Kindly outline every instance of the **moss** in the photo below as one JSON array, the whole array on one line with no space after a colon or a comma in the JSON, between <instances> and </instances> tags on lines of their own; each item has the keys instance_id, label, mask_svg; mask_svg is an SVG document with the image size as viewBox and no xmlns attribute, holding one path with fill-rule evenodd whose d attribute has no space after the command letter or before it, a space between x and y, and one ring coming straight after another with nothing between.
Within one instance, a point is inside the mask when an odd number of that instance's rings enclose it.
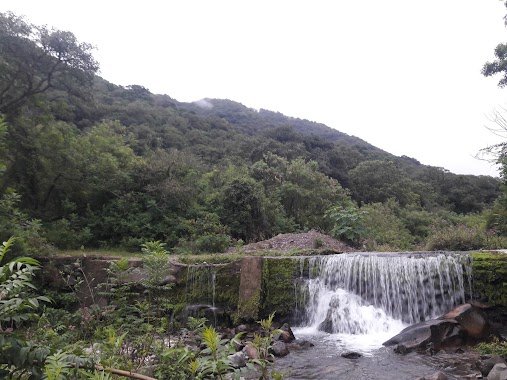
<instances>
[{"instance_id":1,"label":"moss","mask_svg":"<svg viewBox=\"0 0 507 380\"><path fill-rule=\"evenodd\" d=\"M507 306L507 254L496 252L472 252L473 262L473 266L472 270L473 276L473 292L474 298L493 306Z\"/></svg>"},{"instance_id":2,"label":"moss","mask_svg":"<svg viewBox=\"0 0 507 380\"><path fill-rule=\"evenodd\" d=\"M220 265L196 267L185 267L178 275L178 283L167 293L167 300L173 304L185 303L190 304L195 303L211 304L213 300L212 276L214 275L215 279L214 302L215 306L225 309L228 312L234 312L238 302L239 276L239 263L235 262L227 265Z\"/></svg>"},{"instance_id":3,"label":"moss","mask_svg":"<svg viewBox=\"0 0 507 380\"><path fill-rule=\"evenodd\" d=\"M239 262L235 262L228 265L217 268L216 275L216 285L215 304L223 307L231 311L235 311L236 307L238 304L240 280L240 267Z\"/></svg>"},{"instance_id":4,"label":"moss","mask_svg":"<svg viewBox=\"0 0 507 380\"><path fill-rule=\"evenodd\" d=\"M294 280L301 274L300 261L292 258L271 258L265 260L263 271L263 290L261 300L261 316L265 317L274 312L276 312L277 317L287 316L294 311L295 301L295 295Z\"/></svg>"},{"instance_id":5,"label":"moss","mask_svg":"<svg viewBox=\"0 0 507 380\"><path fill-rule=\"evenodd\" d=\"M240 300L238 306L237 312L234 316L234 322L238 323L243 320L250 321L254 321L258 319L259 315L261 295L261 289L258 289L253 296L246 300Z\"/></svg>"}]
</instances>

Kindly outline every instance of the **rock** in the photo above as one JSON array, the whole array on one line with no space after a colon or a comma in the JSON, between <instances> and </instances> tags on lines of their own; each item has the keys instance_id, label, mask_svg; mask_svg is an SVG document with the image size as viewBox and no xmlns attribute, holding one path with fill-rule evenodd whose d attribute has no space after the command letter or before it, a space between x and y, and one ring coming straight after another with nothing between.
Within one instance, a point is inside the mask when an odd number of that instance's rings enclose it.
<instances>
[{"instance_id":1,"label":"rock","mask_svg":"<svg viewBox=\"0 0 507 380\"><path fill-rule=\"evenodd\" d=\"M464 304L456 307L437 319L421 322L408 327L394 337L383 343L386 346L396 345L395 352L404 354L414 350L426 350L430 349L432 353L444 348L457 347L482 341L488 339L493 331L484 313L481 308L468 304Z\"/></svg>"},{"instance_id":2,"label":"rock","mask_svg":"<svg viewBox=\"0 0 507 380\"><path fill-rule=\"evenodd\" d=\"M243 351L249 359L258 359L259 357L258 353L256 348L250 344L248 344L244 347Z\"/></svg>"},{"instance_id":3,"label":"rock","mask_svg":"<svg viewBox=\"0 0 507 380\"><path fill-rule=\"evenodd\" d=\"M349 359L359 359L357 358L362 357L362 354L355 352L345 352L347 353L342 353L341 356L342 357Z\"/></svg>"},{"instance_id":4,"label":"rock","mask_svg":"<svg viewBox=\"0 0 507 380\"><path fill-rule=\"evenodd\" d=\"M288 346L290 350L298 350L307 349L311 347L314 347L314 344L312 342L305 340L296 340L288 344Z\"/></svg>"},{"instance_id":5,"label":"rock","mask_svg":"<svg viewBox=\"0 0 507 380\"><path fill-rule=\"evenodd\" d=\"M417 378L416 380L448 380L448 376L444 373L439 371L431 375Z\"/></svg>"},{"instance_id":6,"label":"rock","mask_svg":"<svg viewBox=\"0 0 507 380\"><path fill-rule=\"evenodd\" d=\"M283 341L285 343L289 343L295 341L296 339L290 327L287 323L284 323L280 328L282 331L279 336L279 340Z\"/></svg>"},{"instance_id":7,"label":"rock","mask_svg":"<svg viewBox=\"0 0 507 380\"><path fill-rule=\"evenodd\" d=\"M242 325L237 326L235 330L237 332L235 333L246 332L248 331L248 327L246 325L242 324Z\"/></svg>"},{"instance_id":8,"label":"rock","mask_svg":"<svg viewBox=\"0 0 507 380\"><path fill-rule=\"evenodd\" d=\"M282 341L277 341L272 344L271 349L272 352L275 357L283 357L289 354L289 350L286 344Z\"/></svg>"},{"instance_id":9,"label":"rock","mask_svg":"<svg viewBox=\"0 0 507 380\"><path fill-rule=\"evenodd\" d=\"M334 331L334 327L335 323L333 316L333 310L338 309L339 305L340 307L340 302L339 297L333 296L330 301L328 311L326 317L323 322L322 321L318 327L318 330L323 331L329 333L336 333L336 331ZM337 323L340 324L341 320L341 315L337 315L338 319Z\"/></svg>"},{"instance_id":10,"label":"rock","mask_svg":"<svg viewBox=\"0 0 507 380\"><path fill-rule=\"evenodd\" d=\"M479 307L475 307L470 304L464 304L456 307L438 319L451 320L456 320L461 326L468 336L475 339L486 339L491 333L491 329L488 321L484 313Z\"/></svg>"},{"instance_id":11,"label":"rock","mask_svg":"<svg viewBox=\"0 0 507 380\"><path fill-rule=\"evenodd\" d=\"M410 352L410 350L402 344L398 344L394 349L394 352L398 354L404 355Z\"/></svg>"},{"instance_id":12,"label":"rock","mask_svg":"<svg viewBox=\"0 0 507 380\"><path fill-rule=\"evenodd\" d=\"M492 369L496 364L501 363L507 364L505 360L501 357L497 355L495 355L490 357L485 360L479 365L479 369L481 373L484 377L488 376L488 375Z\"/></svg>"},{"instance_id":13,"label":"rock","mask_svg":"<svg viewBox=\"0 0 507 380\"><path fill-rule=\"evenodd\" d=\"M504 363L498 363L493 366L487 377L487 380L507 380L507 365Z\"/></svg>"},{"instance_id":14,"label":"rock","mask_svg":"<svg viewBox=\"0 0 507 380\"><path fill-rule=\"evenodd\" d=\"M408 327L403 330L397 335L382 344L385 346L397 345L396 352L405 353L418 349L426 349L431 344L434 349L437 349L444 344L448 344L452 341L456 341L459 336L460 336L459 325L456 321L450 320L428 320L430 321L421 322Z\"/></svg>"},{"instance_id":15,"label":"rock","mask_svg":"<svg viewBox=\"0 0 507 380\"><path fill-rule=\"evenodd\" d=\"M231 362L233 367L236 368L242 368L246 366L246 359L247 359L244 353L242 352L236 352L236 353L229 355L228 358Z\"/></svg>"}]
</instances>

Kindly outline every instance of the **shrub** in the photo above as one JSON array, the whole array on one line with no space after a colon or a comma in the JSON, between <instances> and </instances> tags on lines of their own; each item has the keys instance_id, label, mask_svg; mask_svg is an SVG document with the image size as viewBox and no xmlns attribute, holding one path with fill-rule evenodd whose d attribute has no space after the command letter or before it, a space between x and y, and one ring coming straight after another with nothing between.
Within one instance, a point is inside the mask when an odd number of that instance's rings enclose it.
<instances>
[{"instance_id":1,"label":"shrub","mask_svg":"<svg viewBox=\"0 0 507 380\"><path fill-rule=\"evenodd\" d=\"M487 343L480 343L477 347L478 351L482 354L489 354L496 355L500 356L504 358L507 358L507 342L503 341L495 340L495 341Z\"/></svg>"},{"instance_id":2,"label":"shrub","mask_svg":"<svg viewBox=\"0 0 507 380\"><path fill-rule=\"evenodd\" d=\"M66 219L62 219L52 223L46 227L45 237L58 248L63 249L78 249L82 246L86 245L93 239L93 235L88 227L82 228L76 226L72 216L70 220Z\"/></svg>"},{"instance_id":3,"label":"shrub","mask_svg":"<svg viewBox=\"0 0 507 380\"><path fill-rule=\"evenodd\" d=\"M368 249L380 251L394 251L407 250L413 248L414 239L401 220L394 212L390 205L385 203L376 203L365 206L361 209L367 212L363 222L365 229L366 244Z\"/></svg>"},{"instance_id":4,"label":"shrub","mask_svg":"<svg viewBox=\"0 0 507 380\"><path fill-rule=\"evenodd\" d=\"M440 229L434 229L428 239L426 247L427 250L440 250L463 251L488 248L488 238L486 232L479 227L475 226L472 227L461 224Z\"/></svg>"}]
</instances>

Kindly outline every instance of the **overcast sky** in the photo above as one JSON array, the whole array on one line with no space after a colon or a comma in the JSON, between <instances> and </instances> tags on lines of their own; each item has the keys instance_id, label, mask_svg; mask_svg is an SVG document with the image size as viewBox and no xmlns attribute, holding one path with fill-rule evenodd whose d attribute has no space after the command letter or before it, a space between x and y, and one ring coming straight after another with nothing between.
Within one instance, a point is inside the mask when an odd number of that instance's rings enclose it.
<instances>
[{"instance_id":1,"label":"overcast sky","mask_svg":"<svg viewBox=\"0 0 507 380\"><path fill-rule=\"evenodd\" d=\"M442 167L456 173L497 175L496 167L472 157L483 147L502 141L484 127L493 125L486 116L496 108L507 105L507 90L497 89L498 78L485 78L479 73L485 62L493 59L493 50L498 43L507 41L507 33L502 17L507 11L500 0L340 0L330 1L265 0L137 1L1 0L0 10L25 15L28 21L71 31L81 40L97 46L94 55L101 65L100 76L119 85L140 84L157 93L164 93L180 101L194 101L205 97L232 99L252 108L263 108L322 123L346 133L357 136L393 154L413 157L425 164Z\"/></svg>"}]
</instances>

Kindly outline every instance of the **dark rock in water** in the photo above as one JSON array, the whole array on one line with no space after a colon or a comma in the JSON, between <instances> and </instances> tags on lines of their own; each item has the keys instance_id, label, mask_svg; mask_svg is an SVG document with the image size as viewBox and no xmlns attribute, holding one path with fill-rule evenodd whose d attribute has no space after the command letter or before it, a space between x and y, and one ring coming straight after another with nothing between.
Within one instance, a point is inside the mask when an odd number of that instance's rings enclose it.
<instances>
[{"instance_id":1,"label":"dark rock in water","mask_svg":"<svg viewBox=\"0 0 507 380\"><path fill-rule=\"evenodd\" d=\"M272 352L275 357L283 357L289 354L289 350L286 344L282 341L277 341L272 344L271 349Z\"/></svg>"},{"instance_id":2,"label":"dark rock in water","mask_svg":"<svg viewBox=\"0 0 507 380\"><path fill-rule=\"evenodd\" d=\"M362 354L355 352L345 352L347 353L342 353L341 356L342 357L349 359L359 359L357 358L362 357Z\"/></svg>"},{"instance_id":3,"label":"dark rock in water","mask_svg":"<svg viewBox=\"0 0 507 380\"><path fill-rule=\"evenodd\" d=\"M386 346L397 345L395 352L403 354L415 350L425 350L429 348L437 351L443 348L452 347L457 347L468 344L475 343L489 339L492 330L485 315L480 309L469 304L465 304L457 307L437 319L421 322L408 327L394 337L383 343Z\"/></svg>"},{"instance_id":4,"label":"dark rock in water","mask_svg":"<svg viewBox=\"0 0 507 380\"><path fill-rule=\"evenodd\" d=\"M439 371L431 375L417 378L416 380L448 380L448 376L444 373Z\"/></svg>"},{"instance_id":5,"label":"dark rock in water","mask_svg":"<svg viewBox=\"0 0 507 380\"><path fill-rule=\"evenodd\" d=\"M315 346L314 345L312 342L305 340L296 340L288 344L288 346L290 349L291 350L298 350L307 349Z\"/></svg>"},{"instance_id":6,"label":"dark rock in water","mask_svg":"<svg viewBox=\"0 0 507 380\"><path fill-rule=\"evenodd\" d=\"M284 323L280 328L281 332L277 338L285 343L289 343L295 341L296 339L290 327L287 323Z\"/></svg>"},{"instance_id":7,"label":"dark rock in water","mask_svg":"<svg viewBox=\"0 0 507 380\"><path fill-rule=\"evenodd\" d=\"M185 319L189 317L200 318L204 317L214 325L230 325L231 319L230 315L222 308L218 308L211 305L205 304L190 304L185 307L183 311L182 315Z\"/></svg>"},{"instance_id":8,"label":"dark rock in water","mask_svg":"<svg viewBox=\"0 0 507 380\"><path fill-rule=\"evenodd\" d=\"M490 325L485 315L481 309L470 304L464 304L456 307L439 318L445 320L456 320L461 326L466 333L468 337L474 338L479 340L488 338L491 333Z\"/></svg>"},{"instance_id":9,"label":"dark rock in water","mask_svg":"<svg viewBox=\"0 0 507 380\"><path fill-rule=\"evenodd\" d=\"M330 301L328 311L326 317L322 323L318 326L318 330L333 334L337 332L335 326L336 325L338 326L344 323L346 324L350 322L350 321L345 320L346 317L340 314L335 314L332 312L340 307L340 301L339 297L333 296Z\"/></svg>"},{"instance_id":10,"label":"dark rock in water","mask_svg":"<svg viewBox=\"0 0 507 380\"><path fill-rule=\"evenodd\" d=\"M334 325L331 319L329 316L318 326L318 330L330 333L334 333L333 328Z\"/></svg>"},{"instance_id":11,"label":"dark rock in water","mask_svg":"<svg viewBox=\"0 0 507 380\"><path fill-rule=\"evenodd\" d=\"M426 349L430 343L435 346L439 345L449 340L453 340L459 336L459 325L456 321L440 320L428 320L430 321L421 322L408 327L403 330L397 335L382 344L385 346L390 346L394 345L403 346L398 348L401 354L417 349Z\"/></svg>"},{"instance_id":12,"label":"dark rock in water","mask_svg":"<svg viewBox=\"0 0 507 380\"><path fill-rule=\"evenodd\" d=\"M479 365L479 369L481 373L484 377L488 376L488 375L494 366L499 363L507 364L507 362L501 357L497 355L495 355L485 360Z\"/></svg>"},{"instance_id":13,"label":"dark rock in water","mask_svg":"<svg viewBox=\"0 0 507 380\"><path fill-rule=\"evenodd\" d=\"M491 371L489 373L487 377L488 380L507 380L507 365L503 363L498 363L496 364L495 364Z\"/></svg>"}]
</instances>

